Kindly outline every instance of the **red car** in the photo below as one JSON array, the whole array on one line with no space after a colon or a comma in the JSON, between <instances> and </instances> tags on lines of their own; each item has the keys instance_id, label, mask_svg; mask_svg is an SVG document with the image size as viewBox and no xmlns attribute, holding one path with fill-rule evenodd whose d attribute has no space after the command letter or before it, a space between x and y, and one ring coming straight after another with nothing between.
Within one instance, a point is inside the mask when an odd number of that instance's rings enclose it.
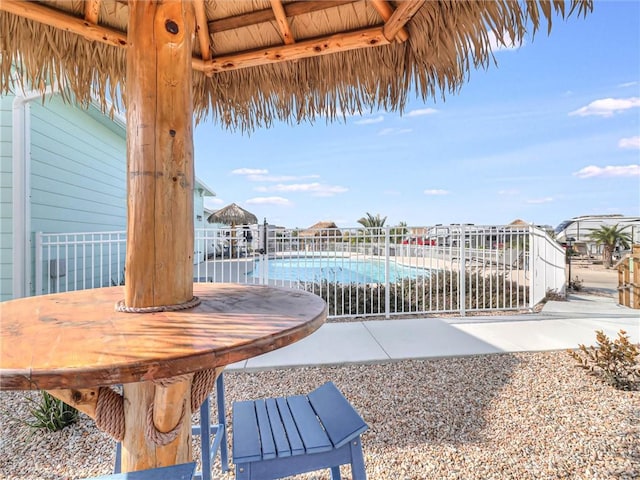
<instances>
[{"instance_id":1,"label":"red car","mask_svg":"<svg viewBox=\"0 0 640 480\"><path fill-rule=\"evenodd\" d=\"M422 236L413 236L403 239L402 244L406 245L435 246L437 243L435 239L430 239L426 237Z\"/></svg>"}]
</instances>

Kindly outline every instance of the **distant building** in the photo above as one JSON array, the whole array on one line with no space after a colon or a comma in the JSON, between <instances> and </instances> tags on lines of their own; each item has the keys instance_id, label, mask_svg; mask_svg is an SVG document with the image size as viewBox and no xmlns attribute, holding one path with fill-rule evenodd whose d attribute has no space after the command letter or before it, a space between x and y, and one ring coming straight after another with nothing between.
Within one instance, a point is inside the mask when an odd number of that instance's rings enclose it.
<instances>
[{"instance_id":1,"label":"distant building","mask_svg":"<svg viewBox=\"0 0 640 480\"><path fill-rule=\"evenodd\" d=\"M632 243L636 244L640 244L640 217L634 216L625 216L621 214L608 214L606 215L593 215L579 216L562 222L555 228L554 232L557 240L561 243L567 243L567 239L572 238L572 242L577 242L585 245L586 253L594 255L600 253L600 249L590 237L591 233L603 226L612 226L617 225L621 228L625 228L625 232L628 232L632 239Z\"/></svg>"},{"instance_id":2,"label":"distant building","mask_svg":"<svg viewBox=\"0 0 640 480\"><path fill-rule=\"evenodd\" d=\"M15 94L0 95L0 234L0 300L6 300L35 294L35 233L118 232L126 229L127 204L126 199L126 130L124 118L117 115L111 118L94 105L84 108L64 100L53 88L44 102L39 92L19 92ZM196 180L194 187L194 224L198 227L204 223L203 197L215 195L209 187ZM69 253L60 253L60 259L64 254L68 268L72 262ZM99 280L108 284L109 278Z\"/></svg>"}]
</instances>

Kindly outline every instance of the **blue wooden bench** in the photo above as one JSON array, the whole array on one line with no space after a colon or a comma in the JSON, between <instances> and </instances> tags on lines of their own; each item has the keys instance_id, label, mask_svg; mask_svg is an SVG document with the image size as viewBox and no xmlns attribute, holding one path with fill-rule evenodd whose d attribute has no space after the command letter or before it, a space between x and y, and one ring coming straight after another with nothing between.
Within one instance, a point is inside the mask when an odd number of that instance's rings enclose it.
<instances>
[{"instance_id":1,"label":"blue wooden bench","mask_svg":"<svg viewBox=\"0 0 640 480\"><path fill-rule=\"evenodd\" d=\"M194 462L165 467L161 467L150 469L124 473L117 473L95 477L85 480L192 480L195 469L195 462Z\"/></svg>"},{"instance_id":2,"label":"blue wooden bench","mask_svg":"<svg viewBox=\"0 0 640 480\"><path fill-rule=\"evenodd\" d=\"M232 419L233 442L233 458L237 480L258 479L262 480L279 478L320 469L330 468L333 480L340 480L339 465L351 464L353 480L365 480L366 476L360 436L369 427L333 383L328 382L307 395L234 402Z\"/></svg>"},{"instance_id":3,"label":"blue wooden bench","mask_svg":"<svg viewBox=\"0 0 640 480\"><path fill-rule=\"evenodd\" d=\"M212 463L218 450L220 454L221 468L224 473L229 470L228 461L228 453L226 437L226 425L224 391L224 373L220 373L216 380L217 423L211 423L210 414L210 408L211 396L208 396L200 408L200 421L198 425L192 425L192 435L200 439L202 469L194 474L192 474L194 480L211 480ZM118 474L121 470L121 445L118 441L116 448L116 456L114 469L114 473ZM208 425L208 435L201 433L207 431Z\"/></svg>"}]
</instances>

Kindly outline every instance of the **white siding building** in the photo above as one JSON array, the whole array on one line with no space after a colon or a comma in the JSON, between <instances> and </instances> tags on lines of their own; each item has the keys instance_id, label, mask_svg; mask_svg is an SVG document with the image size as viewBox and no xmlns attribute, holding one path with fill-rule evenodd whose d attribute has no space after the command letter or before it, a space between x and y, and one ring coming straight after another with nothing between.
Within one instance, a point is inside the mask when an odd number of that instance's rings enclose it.
<instances>
[{"instance_id":1,"label":"white siding building","mask_svg":"<svg viewBox=\"0 0 640 480\"><path fill-rule=\"evenodd\" d=\"M34 294L35 258L35 232L61 233L76 232L103 232L122 231L126 229L126 128L122 117L110 118L91 105L87 110L65 102L58 94L52 94L44 102L38 94L0 95L0 299L5 300ZM206 186L197 181L194 190L194 223L197 227L204 221L203 198L215 194Z\"/></svg>"}]
</instances>

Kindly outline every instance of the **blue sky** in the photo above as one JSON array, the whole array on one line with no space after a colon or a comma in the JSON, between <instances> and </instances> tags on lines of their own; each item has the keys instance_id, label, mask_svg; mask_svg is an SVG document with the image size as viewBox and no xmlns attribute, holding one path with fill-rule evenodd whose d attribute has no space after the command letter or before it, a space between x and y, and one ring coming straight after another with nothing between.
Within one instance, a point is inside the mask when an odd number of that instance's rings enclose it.
<instances>
[{"instance_id":1,"label":"blue sky","mask_svg":"<svg viewBox=\"0 0 640 480\"><path fill-rule=\"evenodd\" d=\"M279 124L247 134L225 130L208 119L194 129L196 175L218 194L204 204L213 210L234 202L276 225L305 228L319 221L335 221L339 227L357 226L357 220L367 212L387 217L387 224L429 225L439 223L503 224L519 218L531 223L554 225L577 215L617 213L640 216L640 2L596 0L594 10L587 18L556 19L549 37L544 28L518 48L495 51L497 64L474 72L458 94L426 102L413 98L403 116L395 112L376 111L328 125L323 120L295 125Z\"/></svg>"}]
</instances>

